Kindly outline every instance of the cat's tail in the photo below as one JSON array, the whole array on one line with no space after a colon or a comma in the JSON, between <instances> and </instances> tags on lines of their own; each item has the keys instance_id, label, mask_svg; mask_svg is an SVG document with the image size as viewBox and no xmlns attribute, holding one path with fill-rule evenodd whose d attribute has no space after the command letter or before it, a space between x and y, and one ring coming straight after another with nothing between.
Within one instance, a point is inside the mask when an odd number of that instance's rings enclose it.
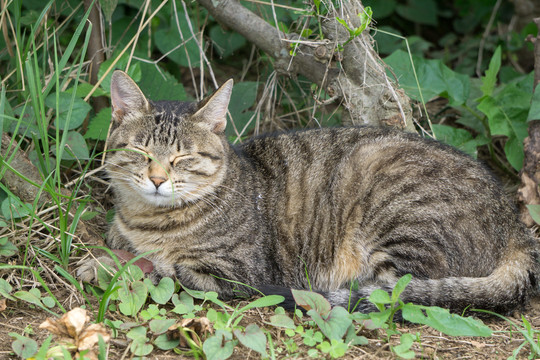
<instances>
[{"instance_id":1,"label":"cat's tail","mask_svg":"<svg viewBox=\"0 0 540 360\"><path fill-rule=\"evenodd\" d=\"M450 277L438 279L423 279L413 278L402 293L400 299L405 303L411 302L415 304L429 306L437 306L449 309L454 312L461 312L466 309L480 309L492 311L501 314L505 314L524 307L532 296L538 295L539 291L540 267L537 257L525 253L521 253L505 260L487 277ZM341 306L351 311L357 311L365 313L377 311L375 305L368 301L370 294L376 289L382 289L391 294L394 284L379 286L366 286L354 291L347 289L339 289L334 291L318 292L328 299L332 306ZM283 295L286 299L283 306L287 308L294 307L294 300L290 291L291 290L265 287L262 292Z\"/></svg>"},{"instance_id":2,"label":"cat's tail","mask_svg":"<svg viewBox=\"0 0 540 360\"><path fill-rule=\"evenodd\" d=\"M438 279L417 279L413 278L400 297L404 303L410 302L420 305L443 307L455 312L460 312L466 309L481 309L503 314L522 308L527 304L531 296L537 295L539 291L540 264L536 255L516 252L511 256L501 261L498 267L489 275L485 277L450 277ZM332 305L348 306L348 304L359 304L355 311L366 312L377 310L367 299L371 292L377 287L366 287L354 292L346 290L340 290L324 294ZM381 289L391 292L392 286L385 286Z\"/></svg>"}]
</instances>

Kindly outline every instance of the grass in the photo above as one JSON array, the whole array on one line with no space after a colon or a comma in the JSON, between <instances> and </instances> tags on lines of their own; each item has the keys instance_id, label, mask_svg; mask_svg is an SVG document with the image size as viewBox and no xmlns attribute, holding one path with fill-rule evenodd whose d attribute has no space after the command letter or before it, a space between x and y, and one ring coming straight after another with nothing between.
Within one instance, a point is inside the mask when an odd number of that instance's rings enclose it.
<instances>
[{"instance_id":1,"label":"grass","mask_svg":"<svg viewBox=\"0 0 540 360\"><path fill-rule=\"evenodd\" d=\"M73 275L79 261L88 261L103 242L107 221L107 211L111 206L106 190L107 182L98 176L108 121L99 116L100 110L88 107L89 98L108 95L107 87L89 83L87 55L91 29L86 27L89 11L52 0L33 13L14 0L2 9L2 22L7 25L8 44L16 56L0 57L3 76L0 98L0 125L3 129L0 186L0 274L1 356L43 359L53 356L69 358L78 351L82 355L89 350L100 359L118 359L130 356L213 358L373 358L463 356L473 351L478 357L532 357L538 354L538 310L516 320L508 320L508 327L502 330L500 323L492 322L493 334L475 339L442 335L447 329L420 325L403 325L393 322L392 316L408 304L395 306L401 287L387 299L382 295L372 299L381 311L366 315L329 307L325 300L310 293L297 294L312 310L289 313L276 306L281 298L271 296L248 300L220 301L216 294L183 289L171 279L165 278L156 286L150 283L137 267L131 266L138 258L132 259L113 275L100 269L98 285L80 284ZM309 94L309 84L291 82L281 86L272 76L273 87L264 89L264 93L275 93L281 87L280 99L267 98L283 107L281 116L274 105L275 120L268 124L261 121L260 104L253 112L258 86L256 81L242 82L241 90L254 96L244 103L239 94L232 110L237 130L229 134L231 139L240 140L253 130L304 125L312 122L311 114L326 124L339 123L339 112L322 112ZM170 62L158 68L137 59L145 54L141 38L153 30L145 25L165 21L164 12L171 11L163 2L158 9L153 9L148 17L136 18L141 26L135 33L125 32L116 43L109 43L110 61L100 71L104 85L114 65L129 66L128 73L152 92L159 93L161 87L172 86L165 91L183 93L183 100L191 96L176 79L181 75ZM39 328L47 316L78 329L68 334L70 346L60 346L57 341L61 330L49 332ZM66 314L79 307L86 308L89 318ZM196 36L188 35L184 51L195 49L197 58L202 47L188 48L189 41L197 41ZM194 25L188 15L186 23L175 17L178 28ZM81 340L93 337L93 346L84 350ZM165 50L152 43L147 52ZM248 69L241 75L257 80ZM104 333L111 334L111 340L104 341ZM189 66L189 72L195 74L197 68ZM102 328L91 327L91 323L102 324ZM131 46L131 55L123 56ZM199 82L204 82L204 71ZM116 52L114 46L124 50Z\"/></svg>"}]
</instances>

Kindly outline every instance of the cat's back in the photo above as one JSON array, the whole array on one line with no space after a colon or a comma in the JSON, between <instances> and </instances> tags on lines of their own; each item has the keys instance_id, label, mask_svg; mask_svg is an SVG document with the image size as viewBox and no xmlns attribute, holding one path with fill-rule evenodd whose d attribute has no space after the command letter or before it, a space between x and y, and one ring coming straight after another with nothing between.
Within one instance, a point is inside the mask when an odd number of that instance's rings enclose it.
<instances>
[{"instance_id":1,"label":"cat's back","mask_svg":"<svg viewBox=\"0 0 540 360\"><path fill-rule=\"evenodd\" d=\"M412 239L422 238L422 243L414 246L416 252L426 251L425 259L432 259L431 276L461 275L488 274L501 254L501 249L509 245L509 241L528 242L530 237L526 235L514 212L515 208L503 193L501 187L484 165L458 150L436 141L422 138L418 135L371 127L352 127L348 128L332 128L273 134L255 138L240 146L241 151L259 175L266 210L275 227L276 236L299 245L310 243L311 239L320 239L326 250L318 254L331 253L332 246L353 237L371 255L388 242L395 242L392 255L410 253ZM308 258L313 251L306 248L303 256ZM484 252L491 255L474 262Z\"/></svg>"},{"instance_id":2,"label":"cat's back","mask_svg":"<svg viewBox=\"0 0 540 360\"><path fill-rule=\"evenodd\" d=\"M488 170L471 157L452 147L430 139L426 139L414 134L383 128L358 126L354 127L326 128L267 134L253 138L239 146L243 155L251 161L269 176L281 177L285 171L297 171L313 168L322 174L343 165L350 171L355 170L364 173L372 172L389 174L397 168L406 168L410 171L421 171L416 175L433 177L442 176L459 177L468 176L479 177L488 182L494 181Z\"/></svg>"}]
</instances>

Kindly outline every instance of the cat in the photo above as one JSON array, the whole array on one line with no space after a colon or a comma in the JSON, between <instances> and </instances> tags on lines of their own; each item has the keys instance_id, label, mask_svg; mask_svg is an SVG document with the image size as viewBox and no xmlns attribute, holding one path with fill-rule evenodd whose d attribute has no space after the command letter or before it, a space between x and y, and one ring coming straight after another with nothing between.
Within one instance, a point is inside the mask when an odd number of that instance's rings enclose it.
<instances>
[{"instance_id":1,"label":"cat","mask_svg":"<svg viewBox=\"0 0 540 360\"><path fill-rule=\"evenodd\" d=\"M235 146L228 143L224 131L233 82L229 80L211 96L201 102L149 101L130 77L122 71L114 71L111 82L112 124L109 147L117 150L107 153L107 169L115 196L115 216L107 238L107 246L138 254L155 250L146 257L154 263L153 280L166 276L175 277L187 288L218 292L222 298L257 293L251 287L263 289L264 293L283 293L285 289L312 289L321 293L334 305L346 306L368 297L375 288L390 291L401 276L410 273L414 277L402 294L402 301L425 305L438 305L458 312L470 306L505 313L521 308L538 292L539 250L537 241L519 220L514 207L490 172L474 159L447 145L409 133L374 127L324 128L262 135ZM376 310L368 301L360 301L357 310L365 312ZM349 290L352 281L359 282L358 290Z\"/></svg>"}]
</instances>

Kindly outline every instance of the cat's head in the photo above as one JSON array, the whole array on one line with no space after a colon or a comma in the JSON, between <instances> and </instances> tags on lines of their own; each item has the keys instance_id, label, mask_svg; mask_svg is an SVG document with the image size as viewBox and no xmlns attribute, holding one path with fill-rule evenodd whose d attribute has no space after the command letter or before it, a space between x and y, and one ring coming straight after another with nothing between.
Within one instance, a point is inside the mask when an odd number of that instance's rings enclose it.
<instances>
[{"instance_id":1,"label":"cat's head","mask_svg":"<svg viewBox=\"0 0 540 360\"><path fill-rule=\"evenodd\" d=\"M126 201L143 201L158 206L175 206L195 201L207 194L214 192L223 179L227 167L225 130L227 108L229 103L233 83L230 79L212 95L200 102L156 101L148 100L132 79L123 71L114 71L111 81L112 123L108 144L110 150L107 155L107 169L116 192L122 197L129 197Z\"/></svg>"}]
</instances>

